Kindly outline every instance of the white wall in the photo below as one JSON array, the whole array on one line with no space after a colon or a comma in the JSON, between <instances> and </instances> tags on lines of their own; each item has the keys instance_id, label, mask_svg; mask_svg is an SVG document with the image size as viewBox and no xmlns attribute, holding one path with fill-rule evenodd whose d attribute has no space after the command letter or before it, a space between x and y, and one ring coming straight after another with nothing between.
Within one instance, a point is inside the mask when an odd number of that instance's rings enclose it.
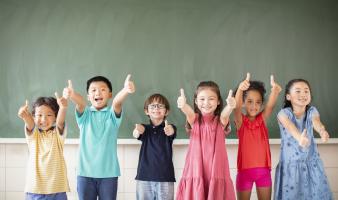
<instances>
[{"instance_id":1,"label":"white wall","mask_svg":"<svg viewBox=\"0 0 338 200\"><path fill-rule=\"evenodd\" d=\"M8 142L8 140L0 139L0 200L19 200L24 199L24 195L23 190L25 182L26 166L28 155L27 145L24 143L24 139L19 139L19 142L15 141ZM126 140L127 142L120 140L118 146L118 153L121 169L122 176L119 178L118 197L119 200L131 200L135 199L135 178L140 145L136 142L129 142L132 140ZM334 143L329 144L319 144L319 150L325 166L326 171L335 199L338 199L338 144ZM71 192L67 194L69 200L77 200L76 187L76 174L77 152L78 145L76 139L70 144L65 144L65 155L68 171L68 177L70 184ZM178 141L174 146L174 163L177 182L179 181L183 170L187 146L187 141L185 140ZM231 175L235 184L237 148L237 140L231 140L227 146L228 154L229 158ZM274 180L275 168L277 164L279 155L279 146L278 142L272 142L271 148L273 168L272 175ZM255 193L251 199L256 199Z\"/></svg>"}]
</instances>

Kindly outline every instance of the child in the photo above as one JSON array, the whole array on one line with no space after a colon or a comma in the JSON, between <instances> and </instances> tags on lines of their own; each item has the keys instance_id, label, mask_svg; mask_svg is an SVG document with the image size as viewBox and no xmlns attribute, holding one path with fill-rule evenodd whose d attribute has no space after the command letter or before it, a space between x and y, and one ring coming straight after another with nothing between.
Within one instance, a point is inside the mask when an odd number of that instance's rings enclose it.
<instances>
[{"instance_id":1,"label":"child","mask_svg":"<svg viewBox=\"0 0 338 200\"><path fill-rule=\"evenodd\" d=\"M136 124L133 134L135 138L142 141L142 145L140 150L138 167L136 179L137 181L136 194L137 200L146 200L150 199L155 200L160 200L165 199L170 200L174 200L174 185L175 179L174 168L172 160L172 145L173 141L176 136L176 126L168 124L166 118L169 112L170 108L168 100L162 94L153 94L144 102L144 112L150 119L150 124Z\"/></svg>"},{"instance_id":2,"label":"child","mask_svg":"<svg viewBox=\"0 0 338 200\"><path fill-rule=\"evenodd\" d=\"M325 174L323 164L319 156L319 153L314 141L313 129L318 132L324 142L329 139L329 135L321 121L319 114L316 108L310 105L311 101L311 89L308 81L301 79L292 79L286 86L285 93L284 108L278 114L278 118L281 137L281 143L280 160L276 169L274 193L274 199L278 200L282 199L315 200L329 200L333 198L327 178Z\"/></svg>"},{"instance_id":3,"label":"child","mask_svg":"<svg viewBox=\"0 0 338 200\"><path fill-rule=\"evenodd\" d=\"M225 143L225 136L230 132L229 123L229 116L236 105L235 99L232 96L232 91L230 90L227 100L227 105L222 112L223 103L219 88L217 84L211 81L206 81L199 84L194 96L194 110L187 104L183 89L181 89L181 95L177 101L178 106L185 115L189 126L191 126L190 141L186 158L183 174L177 190L177 200L219 200L224 199L231 200L235 199L235 195L232 181L230 175L227 153Z\"/></svg>"},{"instance_id":4,"label":"child","mask_svg":"<svg viewBox=\"0 0 338 200\"><path fill-rule=\"evenodd\" d=\"M101 199L116 199L117 191L118 176L120 176L120 170L117 155L117 137L118 131L123 115L122 104L129 93L134 93L135 89L133 82L130 79L130 75L128 75L125 81L123 89L113 98L112 106L108 106L109 99L112 98L112 86L110 81L106 78L102 76L97 76L92 78L87 81L87 97L92 106L87 106L84 98L74 91L70 80L68 88L64 88L72 101L76 104L76 118L80 131L80 142L77 184L78 195L80 200L96 200L97 196Z\"/></svg>"},{"instance_id":5,"label":"child","mask_svg":"<svg viewBox=\"0 0 338 200\"><path fill-rule=\"evenodd\" d=\"M18 116L25 122L25 134L29 149L29 158L27 170L25 190L26 194L25 200L49 199L58 200L66 200L67 198L66 192L70 192L67 177L66 165L63 154L64 143L67 133L65 127L65 118L67 107L67 101L65 97L58 97L57 93L55 93L57 99L50 97L39 97L33 104L32 115L29 111L28 101L26 99L26 104L19 109Z\"/></svg>"},{"instance_id":6,"label":"child","mask_svg":"<svg viewBox=\"0 0 338 200\"><path fill-rule=\"evenodd\" d=\"M266 121L271 114L276 103L278 95L282 89L274 80L273 76L271 76L271 92L267 103L264 109L262 110L265 92L264 83L259 81L250 81L250 75L248 72L246 79L240 83L235 96L236 100L235 119L235 123L239 140L237 163L237 167L238 171L236 181L237 196L239 200L248 200L250 199L253 183L256 183L257 199L271 199L271 189L272 185L271 176L271 158L269 144L269 139L268 130L266 126ZM242 115L242 104L246 112Z\"/></svg>"}]
</instances>

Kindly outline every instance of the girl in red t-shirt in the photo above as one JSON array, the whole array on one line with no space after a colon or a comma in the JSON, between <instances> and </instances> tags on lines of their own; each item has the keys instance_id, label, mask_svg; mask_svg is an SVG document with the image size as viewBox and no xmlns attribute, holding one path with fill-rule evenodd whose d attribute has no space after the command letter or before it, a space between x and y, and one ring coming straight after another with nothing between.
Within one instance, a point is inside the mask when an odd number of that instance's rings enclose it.
<instances>
[{"instance_id":1,"label":"girl in red t-shirt","mask_svg":"<svg viewBox=\"0 0 338 200\"><path fill-rule=\"evenodd\" d=\"M271 199L271 190L272 186L271 175L271 158L269 144L268 130L266 126L266 119L270 116L277 101L277 97L282 89L274 80L273 76L271 76L271 92L267 104L263 110L264 95L266 91L264 87L264 83L259 81L250 81L250 75L248 72L246 79L240 83L236 91L235 97L236 101L235 116L235 121L239 142L237 162L238 173L236 179L237 196L239 200L248 200L250 199L253 183L255 183L257 192L258 199ZM242 113L242 104L245 110L245 114Z\"/></svg>"}]
</instances>

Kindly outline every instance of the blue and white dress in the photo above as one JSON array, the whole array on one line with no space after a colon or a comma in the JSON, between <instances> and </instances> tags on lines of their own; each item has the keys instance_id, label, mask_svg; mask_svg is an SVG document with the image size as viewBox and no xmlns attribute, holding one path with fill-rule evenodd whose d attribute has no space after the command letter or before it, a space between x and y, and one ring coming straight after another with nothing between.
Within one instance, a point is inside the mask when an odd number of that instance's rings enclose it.
<instances>
[{"instance_id":1,"label":"blue and white dress","mask_svg":"<svg viewBox=\"0 0 338 200\"><path fill-rule=\"evenodd\" d=\"M306 128L308 137L310 141L310 146L306 148L302 148L289 132L279 123L281 139L280 161L276 169L274 191L274 200L331 200L333 197L327 178L325 174L323 164L318 152L317 146L314 141L312 117L320 114L315 107L311 106L307 111L306 115L299 119L296 118L291 108L283 108L278 114L278 116L282 115L286 116L289 120L296 125L297 129L301 132Z\"/></svg>"}]
</instances>

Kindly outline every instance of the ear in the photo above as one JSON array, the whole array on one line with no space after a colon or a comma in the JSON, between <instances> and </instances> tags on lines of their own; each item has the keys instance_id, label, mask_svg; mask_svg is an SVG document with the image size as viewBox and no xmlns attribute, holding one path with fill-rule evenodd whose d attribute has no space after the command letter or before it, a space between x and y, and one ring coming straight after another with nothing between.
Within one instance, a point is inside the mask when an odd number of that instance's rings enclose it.
<instances>
[{"instance_id":1,"label":"ear","mask_svg":"<svg viewBox=\"0 0 338 200\"><path fill-rule=\"evenodd\" d=\"M149 115L149 113L147 109L144 109L145 114L148 115Z\"/></svg>"},{"instance_id":2,"label":"ear","mask_svg":"<svg viewBox=\"0 0 338 200\"><path fill-rule=\"evenodd\" d=\"M169 110L166 110L165 116L167 116L169 114Z\"/></svg>"},{"instance_id":3,"label":"ear","mask_svg":"<svg viewBox=\"0 0 338 200\"><path fill-rule=\"evenodd\" d=\"M112 92L109 92L109 98L112 98Z\"/></svg>"},{"instance_id":4,"label":"ear","mask_svg":"<svg viewBox=\"0 0 338 200\"><path fill-rule=\"evenodd\" d=\"M197 105L197 97L195 100L195 104Z\"/></svg>"},{"instance_id":5,"label":"ear","mask_svg":"<svg viewBox=\"0 0 338 200\"><path fill-rule=\"evenodd\" d=\"M289 94L287 94L286 97L286 98L289 102L291 98Z\"/></svg>"},{"instance_id":6,"label":"ear","mask_svg":"<svg viewBox=\"0 0 338 200\"><path fill-rule=\"evenodd\" d=\"M220 101L218 101L217 105L221 104L220 103Z\"/></svg>"},{"instance_id":7,"label":"ear","mask_svg":"<svg viewBox=\"0 0 338 200\"><path fill-rule=\"evenodd\" d=\"M88 93L87 96L87 100L90 101L90 97Z\"/></svg>"}]
</instances>

